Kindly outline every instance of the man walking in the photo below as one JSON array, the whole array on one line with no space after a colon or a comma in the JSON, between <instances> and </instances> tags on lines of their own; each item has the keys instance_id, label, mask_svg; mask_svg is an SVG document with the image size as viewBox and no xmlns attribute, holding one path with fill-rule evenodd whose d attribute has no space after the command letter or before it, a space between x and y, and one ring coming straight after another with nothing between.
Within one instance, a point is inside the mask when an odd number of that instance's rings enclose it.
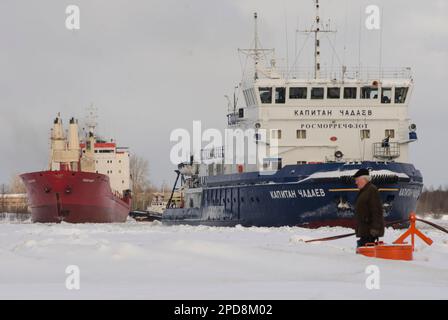
<instances>
[{"instance_id":1,"label":"man walking","mask_svg":"<svg viewBox=\"0 0 448 320\"><path fill-rule=\"evenodd\" d=\"M356 236L360 238L357 242L358 247L363 246L367 243L372 243L379 240L377 238L384 236L384 226L383 207L378 189L371 183L371 177L368 169L359 169L354 176L356 185L359 189L359 193L356 199L355 207L356 229Z\"/></svg>"}]
</instances>

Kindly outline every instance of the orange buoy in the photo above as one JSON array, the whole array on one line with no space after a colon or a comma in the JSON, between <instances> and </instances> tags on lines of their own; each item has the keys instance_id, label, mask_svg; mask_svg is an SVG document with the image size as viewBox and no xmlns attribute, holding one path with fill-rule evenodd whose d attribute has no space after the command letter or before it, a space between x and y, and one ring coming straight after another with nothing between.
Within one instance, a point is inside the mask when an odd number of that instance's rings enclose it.
<instances>
[{"instance_id":1,"label":"orange buoy","mask_svg":"<svg viewBox=\"0 0 448 320\"><path fill-rule=\"evenodd\" d=\"M416 223L417 219L415 214L413 211L410 215L410 226L408 230L390 245L383 242L369 243L362 247L358 247L356 253L364 255L370 257L386 259L399 260L404 260L409 261L413 259L413 254L415 242L415 236L417 236L423 240L426 244L431 245L433 241L416 228ZM407 244L404 240L409 236L411 236L411 244Z\"/></svg>"}]
</instances>

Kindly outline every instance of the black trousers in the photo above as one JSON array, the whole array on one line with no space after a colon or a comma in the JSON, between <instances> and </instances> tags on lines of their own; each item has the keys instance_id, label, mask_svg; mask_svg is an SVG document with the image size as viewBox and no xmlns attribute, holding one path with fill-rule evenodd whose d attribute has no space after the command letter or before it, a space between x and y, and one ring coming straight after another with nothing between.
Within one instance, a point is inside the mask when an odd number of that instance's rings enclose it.
<instances>
[{"instance_id":1,"label":"black trousers","mask_svg":"<svg viewBox=\"0 0 448 320\"><path fill-rule=\"evenodd\" d=\"M367 237L360 237L359 241L358 239L357 242L357 247L365 246L365 244L369 243L373 243L377 241L378 241L378 237L374 237L371 236Z\"/></svg>"}]
</instances>

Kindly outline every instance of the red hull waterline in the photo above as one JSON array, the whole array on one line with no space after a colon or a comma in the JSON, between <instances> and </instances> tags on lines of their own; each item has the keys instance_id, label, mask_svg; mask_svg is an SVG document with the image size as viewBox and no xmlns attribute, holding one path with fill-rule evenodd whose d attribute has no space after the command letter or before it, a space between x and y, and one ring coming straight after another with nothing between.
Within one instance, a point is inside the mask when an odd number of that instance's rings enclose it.
<instances>
[{"instance_id":1,"label":"red hull waterline","mask_svg":"<svg viewBox=\"0 0 448 320\"><path fill-rule=\"evenodd\" d=\"M130 197L121 197L113 193L111 189L108 176L101 174L86 172L58 171L44 171L38 172L22 174L21 177L26 187L31 214L33 222L46 223L59 223L63 221L70 223L114 223L125 222L130 211L131 200Z\"/></svg>"}]
</instances>

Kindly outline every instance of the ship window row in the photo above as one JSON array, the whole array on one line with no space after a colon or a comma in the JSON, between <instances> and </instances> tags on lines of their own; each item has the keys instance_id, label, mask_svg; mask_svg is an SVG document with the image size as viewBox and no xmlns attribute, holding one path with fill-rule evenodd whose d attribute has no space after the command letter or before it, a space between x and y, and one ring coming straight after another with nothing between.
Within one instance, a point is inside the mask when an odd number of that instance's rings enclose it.
<instances>
[{"instance_id":1,"label":"ship window row","mask_svg":"<svg viewBox=\"0 0 448 320\"><path fill-rule=\"evenodd\" d=\"M113 171L112 170L108 170L107 169L106 174L113 174ZM117 172L120 174L123 172L120 170ZM98 169L97 171L96 169L96 173L99 173Z\"/></svg>"},{"instance_id":2,"label":"ship window row","mask_svg":"<svg viewBox=\"0 0 448 320\"><path fill-rule=\"evenodd\" d=\"M115 151L112 149L95 149L95 153L112 153Z\"/></svg>"},{"instance_id":3,"label":"ship window row","mask_svg":"<svg viewBox=\"0 0 448 320\"><path fill-rule=\"evenodd\" d=\"M271 139L281 139L282 137L282 130L278 129L271 129ZM361 130L360 131L360 137L362 140L365 139L370 139L371 135L371 133L370 129L363 129ZM307 130L299 129L297 130L296 131L296 139L307 139ZM395 130L393 129L386 129L385 132L385 138L389 138L391 139L395 138Z\"/></svg>"},{"instance_id":4,"label":"ship window row","mask_svg":"<svg viewBox=\"0 0 448 320\"><path fill-rule=\"evenodd\" d=\"M274 139L281 139L282 137L282 130L278 129L272 129L271 132L271 138ZM302 129L298 129L297 131L296 129L296 138L299 139L306 139L307 137L307 131Z\"/></svg>"},{"instance_id":5,"label":"ship window row","mask_svg":"<svg viewBox=\"0 0 448 320\"><path fill-rule=\"evenodd\" d=\"M371 136L370 131L369 129L362 129L360 132L360 136L362 140L365 139L370 139ZM385 131L385 135L384 135L386 139L391 139L395 138L395 129L386 129Z\"/></svg>"},{"instance_id":6,"label":"ship window row","mask_svg":"<svg viewBox=\"0 0 448 320\"><path fill-rule=\"evenodd\" d=\"M409 87L390 87L364 86L362 87L288 87L290 88L282 87L259 87L259 93L261 104L272 104L273 102L277 104L284 104L286 101L286 96L287 88L289 91L289 99L292 100L308 99L317 100L326 98L329 99L352 99L375 100L381 98L381 103L386 104L392 103L393 96L392 95L394 88L394 103L405 103L405 102ZM253 96L245 92L245 97L249 104L253 105L255 101ZM249 91L248 89L243 92Z\"/></svg>"},{"instance_id":7,"label":"ship window row","mask_svg":"<svg viewBox=\"0 0 448 320\"><path fill-rule=\"evenodd\" d=\"M106 163L109 164L113 164L113 160L106 160ZM98 165L99 161L99 160L95 160L95 161ZM121 161L118 162L121 163Z\"/></svg>"}]
</instances>

